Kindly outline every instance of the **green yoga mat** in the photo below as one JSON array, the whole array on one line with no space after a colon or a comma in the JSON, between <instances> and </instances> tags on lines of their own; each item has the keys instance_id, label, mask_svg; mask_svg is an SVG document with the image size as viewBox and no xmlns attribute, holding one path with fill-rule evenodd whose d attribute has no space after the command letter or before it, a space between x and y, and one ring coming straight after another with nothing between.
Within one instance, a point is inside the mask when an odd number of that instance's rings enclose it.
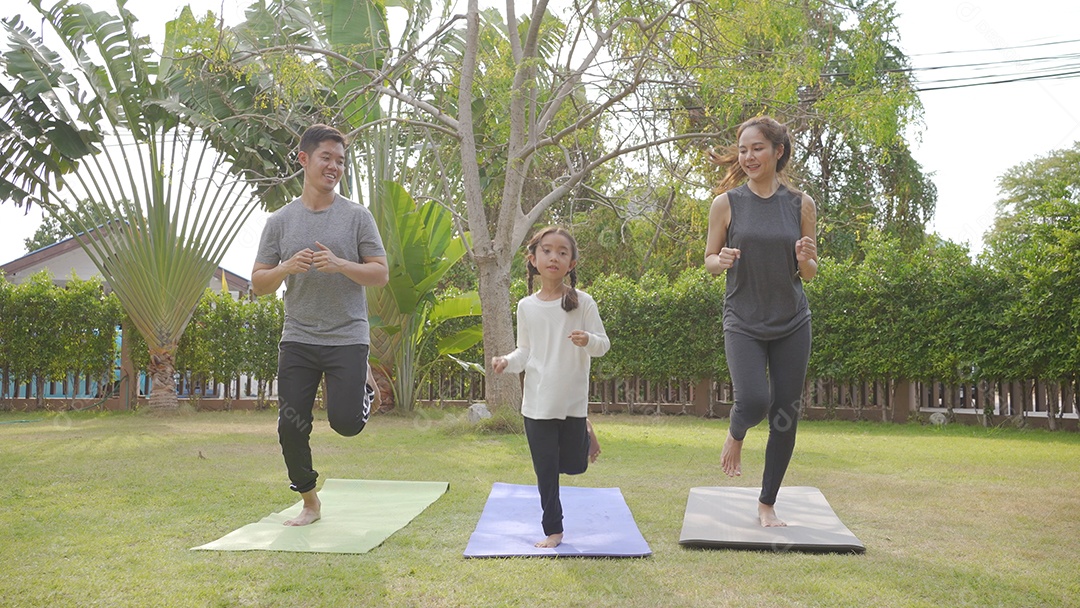
<instances>
[{"instance_id":1,"label":"green yoga mat","mask_svg":"<svg viewBox=\"0 0 1080 608\"><path fill-rule=\"evenodd\" d=\"M215 541L193 548L193 550L238 551L261 550L295 552L337 553L364 553L378 546L392 534L403 527L448 490L448 482L327 479L319 491L322 519L310 525L299 527L283 526L283 522L299 514L303 502L234 531Z\"/></svg>"}]
</instances>

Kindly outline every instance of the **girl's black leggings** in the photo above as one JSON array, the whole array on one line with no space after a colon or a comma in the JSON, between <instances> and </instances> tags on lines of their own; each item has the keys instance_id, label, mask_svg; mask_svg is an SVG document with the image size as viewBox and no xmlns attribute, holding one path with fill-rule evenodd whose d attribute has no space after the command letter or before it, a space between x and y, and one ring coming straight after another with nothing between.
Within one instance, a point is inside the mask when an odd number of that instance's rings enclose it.
<instances>
[{"instance_id":1,"label":"girl's black leggings","mask_svg":"<svg viewBox=\"0 0 1080 608\"><path fill-rule=\"evenodd\" d=\"M590 442L587 430L586 417L568 417L564 419L532 419L524 416L524 426L531 454L543 511L542 522L544 534L548 536L563 532L563 514L559 491L559 473L573 475L585 472L588 466L588 454Z\"/></svg>"}]
</instances>

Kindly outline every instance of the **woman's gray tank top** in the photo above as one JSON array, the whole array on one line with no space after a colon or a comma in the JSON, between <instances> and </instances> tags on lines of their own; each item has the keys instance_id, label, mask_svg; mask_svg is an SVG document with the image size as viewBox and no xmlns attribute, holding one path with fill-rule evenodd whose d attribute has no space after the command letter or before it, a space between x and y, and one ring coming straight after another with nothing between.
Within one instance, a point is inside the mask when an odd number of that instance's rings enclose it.
<instances>
[{"instance_id":1,"label":"woman's gray tank top","mask_svg":"<svg viewBox=\"0 0 1080 608\"><path fill-rule=\"evenodd\" d=\"M740 257L726 273L726 291L723 321L724 330L744 334L757 339L768 340L784 337L800 327L810 319L810 311L798 270L794 244L801 238L801 207L802 195L782 186L769 198L760 198L744 184L727 193L731 211L726 247L740 249Z\"/></svg>"}]
</instances>

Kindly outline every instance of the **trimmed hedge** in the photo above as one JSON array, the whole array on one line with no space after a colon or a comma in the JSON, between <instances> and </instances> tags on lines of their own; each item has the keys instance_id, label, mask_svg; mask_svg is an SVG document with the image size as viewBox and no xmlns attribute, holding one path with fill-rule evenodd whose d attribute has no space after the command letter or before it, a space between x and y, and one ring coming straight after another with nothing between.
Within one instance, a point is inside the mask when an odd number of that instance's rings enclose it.
<instances>
[{"instance_id":1,"label":"trimmed hedge","mask_svg":"<svg viewBox=\"0 0 1080 608\"><path fill-rule=\"evenodd\" d=\"M0 279L0 367L3 371L2 386L5 392L9 382L35 382L39 403L43 400L45 383L72 380L82 377L94 379L104 385L110 382L117 355L116 337L122 309L115 295L105 293L99 279L81 280L74 276L68 279L65 287L56 286L51 273L44 269L17 285Z\"/></svg>"}]
</instances>

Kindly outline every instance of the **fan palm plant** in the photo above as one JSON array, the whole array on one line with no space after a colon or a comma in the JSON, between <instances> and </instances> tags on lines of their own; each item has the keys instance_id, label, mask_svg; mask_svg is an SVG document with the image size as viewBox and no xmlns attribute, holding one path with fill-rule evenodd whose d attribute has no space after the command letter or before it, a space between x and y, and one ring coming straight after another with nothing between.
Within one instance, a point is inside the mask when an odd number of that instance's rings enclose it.
<instances>
[{"instance_id":1,"label":"fan palm plant","mask_svg":"<svg viewBox=\"0 0 1080 608\"><path fill-rule=\"evenodd\" d=\"M76 237L118 298L149 347L150 407L158 409L176 408L173 359L180 336L220 260L256 204L248 183L185 117L176 94L167 87L169 62L156 62L148 39L134 33L135 18L119 0L116 14L97 11L84 4L61 2L45 8L40 0L30 0L62 44L63 55L44 44L42 37L15 18L4 20L9 48L0 59L8 84L0 83L0 199L12 199L16 205L39 205Z\"/></svg>"}]
</instances>

